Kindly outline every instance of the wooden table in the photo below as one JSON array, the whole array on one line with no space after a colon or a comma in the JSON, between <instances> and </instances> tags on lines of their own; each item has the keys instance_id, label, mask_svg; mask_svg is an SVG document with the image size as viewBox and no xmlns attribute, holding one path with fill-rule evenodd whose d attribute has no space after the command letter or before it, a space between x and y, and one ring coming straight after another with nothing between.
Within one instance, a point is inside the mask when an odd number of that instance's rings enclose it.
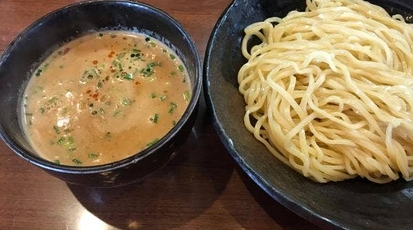
<instances>
[{"instance_id":1,"label":"wooden table","mask_svg":"<svg viewBox=\"0 0 413 230\"><path fill-rule=\"evenodd\" d=\"M114 229L201 229L205 230L240 229L286 229L315 230L319 228L291 212L269 197L240 170L220 142L206 112L205 104L202 97L199 117L191 135L178 156L168 165L146 179L130 186L112 189L99 189L79 187L67 184L49 175L15 155L4 143L0 140L0 229L91 229L95 230ZM164 10L177 19L193 37L203 58L209 36L217 19L232 0L145 0L145 2ZM0 0L0 53L10 43L15 36L33 21L52 10L77 1L69 0Z\"/></svg>"}]
</instances>

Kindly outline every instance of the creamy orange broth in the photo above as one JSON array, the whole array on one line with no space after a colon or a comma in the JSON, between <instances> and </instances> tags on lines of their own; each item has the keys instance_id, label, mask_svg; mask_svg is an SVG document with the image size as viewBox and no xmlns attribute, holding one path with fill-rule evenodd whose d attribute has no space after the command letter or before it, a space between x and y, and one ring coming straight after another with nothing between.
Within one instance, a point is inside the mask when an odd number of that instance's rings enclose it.
<instances>
[{"instance_id":1,"label":"creamy orange broth","mask_svg":"<svg viewBox=\"0 0 413 230\"><path fill-rule=\"evenodd\" d=\"M47 58L34 72L25 90L23 108L26 133L34 148L45 159L64 165L98 165L112 162L126 158L148 147L160 139L173 127L183 114L190 98L190 82L183 64L174 52L158 40L144 35L130 32L107 31L103 33L93 33L75 40L61 47Z\"/></svg>"}]
</instances>

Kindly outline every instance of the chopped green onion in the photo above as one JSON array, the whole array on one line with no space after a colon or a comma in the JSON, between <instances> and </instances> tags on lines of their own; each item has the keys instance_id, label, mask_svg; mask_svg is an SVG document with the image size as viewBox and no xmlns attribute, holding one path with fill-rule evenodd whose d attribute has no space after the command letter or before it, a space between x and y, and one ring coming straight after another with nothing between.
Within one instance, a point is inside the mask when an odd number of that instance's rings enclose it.
<instances>
[{"instance_id":1,"label":"chopped green onion","mask_svg":"<svg viewBox=\"0 0 413 230\"><path fill-rule=\"evenodd\" d=\"M156 123L154 124L158 123L159 115L158 113L155 113L153 118L152 119L153 123Z\"/></svg>"},{"instance_id":2,"label":"chopped green onion","mask_svg":"<svg viewBox=\"0 0 413 230\"><path fill-rule=\"evenodd\" d=\"M73 144L74 142L74 138L71 136L69 136L67 142L67 144Z\"/></svg>"},{"instance_id":3,"label":"chopped green onion","mask_svg":"<svg viewBox=\"0 0 413 230\"><path fill-rule=\"evenodd\" d=\"M95 159L99 157L99 154L93 153L89 153L88 156L88 158L93 159Z\"/></svg>"},{"instance_id":4,"label":"chopped green onion","mask_svg":"<svg viewBox=\"0 0 413 230\"><path fill-rule=\"evenodd\" d=\"M121 104L124 106L130 106L132 104L132 100L131 100L127 98L122 98Z\"/></svg>"},{"instance_id":5,"label":"chopped green onion","mask_svg":"<svg viewBox=\"0 0 413 230\"><path fill-rule=\"evenodd\" d=\"M56 134L60 134L60 131L58 126L53 126L53 128Z\"/></svg>"},{"instance_id":6,"label":"chopped green onion","mask_svg":"<svg viewBox=\"0 0 413 230\"><path fill-rule=\"evenodd\" d=\"M42 71L43 70L39 69L36 71L36 75L37 77L41 75Z\"/></svg>"},{"instance_id":7,"label":"chopped green onion","mask_svg":"<svg viewBox=\"0 0 413 230\"><path fill-rule=\"evenodd\" d=\"M63 145L65 142L65 137L62 137L58 139L57 144L59 145Z\"/></svg>"},{"instance_id":8,"label":"chopped green onion","mask_svg":"<svg viewBox=\"0 0 413 230\"><path fill-rule=\"evenodd\" d=\"M160 140L157 138L155 138L155 139L147 144L147 147L149 147L153 145Z\"/></svg>"},{"instance_id":9,"label":"chopped green onion","mask_svg":"<svg viewBox=\"0 0 413 230\"><path fill-rule=\"evenodd\" d=\"M190 92L189 91L185 91L183 94L184 99L187 101L189 101L191 96L190 97Z\"/></svg>"},{"instance_id":10,"label":"chopped green onion","mask_svg":"<svg viewBox=\"0 0 413 230\"><path fill-rule=\"evenodd\" d=\"M97 69L93 68L92 67L91 71L94 77L99 77L99 73Z\"/></svg>"},{"instance_id":11,"label":"chopped green onion","mask_svg":"<svg viewBox=\"0 0 413 230\"><path fill-rule=\"evenodd\" d=\"M76 149L75 147L71 147L67 149L68 153L74 152Z\"/></svg>"},{"instance_id":12,"label":"chopped green onion","mask_svg":"<svg viewBox=\"0 0 413 230\"><path fill-rule=\"evenodd\" d=\"M133 80L133 75L129 73L125 72L122 72L121 75L123 79L128 80Z\"/></svg>"},{"instance_id":13,"label":"chopped green onion","mask_svg":"<svg viewBox=\"0 0 413 230\"><path fill-rule=\"evenodd\" d=\"M58 139L57 144L60 145L70 145L74 143L74 138L72 136L68 136L66 139L66 137L62 137Z\"/></svg>"},{"instance_id":14,"label":"chopped green onion","mask_svg":"<svg viewBox=\"0 0 413 230\"><path fill-rule=\"evenodd\" d=\"M147 37L146 36L145 41L149 43L151 47L155 47L156 45L156 43L155 42L150 39L152 38Z\"/></svg>"},{"instance_id":15,"label":"chopped green onion","mask_svg":"<svg viewBox=\"0 0 413 230\"><path fill-rule=\"evenodd\" d=\"M117 117L121 112L121 110L117 110L113 113L113 117Z\"/></svg>"},{"instance_id":16,"label":"chopped green onion","mask_svg":"<svg viewBox=\"0 0 413 230\"><path fill-rule=\"evenodd\" d=\"M139 72L141 73L145 76L143 77L148 77L152 75L154 72L153 68L148 67L143 69Z\"/></svg>"},{"instance_id":17,"label":"chopped green onion","mask_svg":"<svg viewBox=\"0 0 413 230\"><path fill-rule=\"evenodd\" d=\"M48 100L47 103L50 105L56 105L59 100L56 96L54 96Z\"/></svg>"},{"instance_id":18,"label":"chopped green onion","mask_svg":"<svg viewBox=\"0 0 413 230\"><path fill-rule=\"evenodd\" d=\"M66 107L62 108L61 113L61 115L66 115L68 113L68 109L69 108Z\"/></svg>"},{"instance_id":19,"label":"chopped green onion","mask_svg":"<svg viewBox=\"0 0 413 230\"><path fill-rule=\"evenodd\" d=\"M72 161L73 162L77 165L82 165L82 162L79 160L75 158L73 158Z\"/></svg>"},{"instance_id":20,"label":"chopped green onion","mask_svg":"<svg viewBox=\"0 0 413 230\"><path fill-rule=\"evenodd\" d=\"M152 62L147 64L146 68L143 69L139 72L145 76L143 77L148 77L152 75L155 71L154 72L154 67L159 66L162 64L158 62Z\"/></svg>"},{"instance_id":21,"label":"chopped green onion","mask_svg":"<svg viewBox=\"0 0 413 230\"><path fill-rule=\"evenodd\" d=\"M120 70L123 70L123 67L121 62L119 58L117 58L113 60L112 65L116 67Z\"/></svg>"},{"instance_id":22,"label":"chopped green onion","mask_svg":"<svg viewBox=\"0 0 413 230\"><path fill-rule=\"evenodd\" d=\"M118 59L119 58L123 58L126 54L127 53L124 52L120 53L116 55Z\"/></svg>"},{"instance_id":23,"label":"chopped green onion","mask_svg":"<svg viewBox=\"0 0 413 230\"><path fill-rule=\"evenodd\" d=\"M177 105L173 102L170 103L170 108L168 112L168 113L172 114L177 107Z\"/></svg>"},{"instance_id":24,"label":"chopped green onion","mask_svg":"<svg viewBox=\"0 0 413 230\"><path fill-rule=\"evenodd\" d=\"M97 69L93 68L92 68L88 70L85 70L83 74L82 79L93 79L95 76L96 78L99 77L99 73Z\"/></svg>"},{"instance_id":25,"label":"chopped green onion","mask_svg":"<svg viewBox=\"0 0 413 230\"><path fill-rule=\"evenodd\" d=\"M161 66L162 65L161 62L152 62L148 64L148 67L152 67Z\"/></svg>"},{"instance_id":26,"label":"chopped green onion","mask_svg":"<svg viewBox=\"0 0 413 230\"><path fill-rule=\"evenodd\" d=\"M135 60L141 60L142 58L142 54L141 50L137 49L133 49L131 55L129 56Z\"/></svg>"},{"instance_id":27,"label":"chopped green onion","mask_svg":"<svg viewBox=\"0 0 413 230\"><path fill-rule=\"evenodd\" d=\"M35 75L38 77L46 70L49 65L49 63L45 63L45 64L39 67L36 71Z\"/></svg>"}]
</instances>

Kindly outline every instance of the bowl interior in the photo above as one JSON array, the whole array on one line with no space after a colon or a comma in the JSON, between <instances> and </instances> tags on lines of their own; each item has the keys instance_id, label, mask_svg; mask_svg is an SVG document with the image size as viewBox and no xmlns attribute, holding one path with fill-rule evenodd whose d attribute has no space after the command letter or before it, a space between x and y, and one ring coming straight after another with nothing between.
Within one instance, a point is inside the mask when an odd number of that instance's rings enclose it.
<instances>
[{"instance_id":1,"label":"bowl interior","mask_svg":"<svg viewBox=\"0 0 413 230\"><path fill-rule=\"evenodd\" d=\"M172 130L154 146L129 159L120 161L120 165L127 161L136 161L150 153L158 145L162 145L170 136L174 135L186 121L196 106L201 89L200 64L198 52L191 38L182 28L177 21L165 13L147 4L122 1L93 1L74 4L55 11L43 17L31 25L18 35L4 52L0 60L0 107L4 109L0 114L0 129L2 137L7 145L24 158L39 166L52 168L54 167L77 170L89 170L85 168L109 168L117 166L113 164L104 166L84 167L59 166L38 157L26 139L20 125L20 105L23 91L34 68L49 54L64 43L90 32L110 30L125 30L143 33L158 39L174 50L186 66L192 85L192 97L188 107L182 118Z\"/></svg>"},{"instance_id":2,"label":"bowl interior","mask_svg":"<svg viewBox=\"0 0 413 230\"><path fill-rule=\"evenodd\" d=\"M284 17L291 10L305 10L305 0L235 0L222 15L212 33L208 44L204 66L206 101L214 120L214 125L222 141L227 148L229 152L247 174L271 196L285 206L306 219L323 227L341 229L413 229L413 182L407 182L400 180L384 185L374 184L365 180L357 179L336 183L319 184L305 178L279 161L259 142L248 132L243 123L244 107L245 103L238 91L237 74L239 69L245 62L240 50L241 40L244 35L243 29L249 24L260 21L272 16ZM390 14L399 13L412 23L413 7L409 0L370 0L370 2L384 7Z\"/></svg>"}]
</instances>

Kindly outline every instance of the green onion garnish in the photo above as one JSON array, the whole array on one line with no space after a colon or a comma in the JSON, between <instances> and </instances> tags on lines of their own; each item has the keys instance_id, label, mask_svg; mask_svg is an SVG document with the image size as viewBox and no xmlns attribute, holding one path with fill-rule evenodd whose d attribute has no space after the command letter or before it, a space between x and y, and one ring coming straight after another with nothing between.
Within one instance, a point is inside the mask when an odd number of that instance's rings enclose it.
<instances>
[{"instance_id":1,"label":"green onion garnish","mask_svg":"<svg viewBox=\"0 0 413 230\"><path fill-rule=\"evenodd\" d=\"M73 162L77 165L82 165L82 162L79 160L75 158L73 158L72 161Z\"/></svg>"}]
</instances>

